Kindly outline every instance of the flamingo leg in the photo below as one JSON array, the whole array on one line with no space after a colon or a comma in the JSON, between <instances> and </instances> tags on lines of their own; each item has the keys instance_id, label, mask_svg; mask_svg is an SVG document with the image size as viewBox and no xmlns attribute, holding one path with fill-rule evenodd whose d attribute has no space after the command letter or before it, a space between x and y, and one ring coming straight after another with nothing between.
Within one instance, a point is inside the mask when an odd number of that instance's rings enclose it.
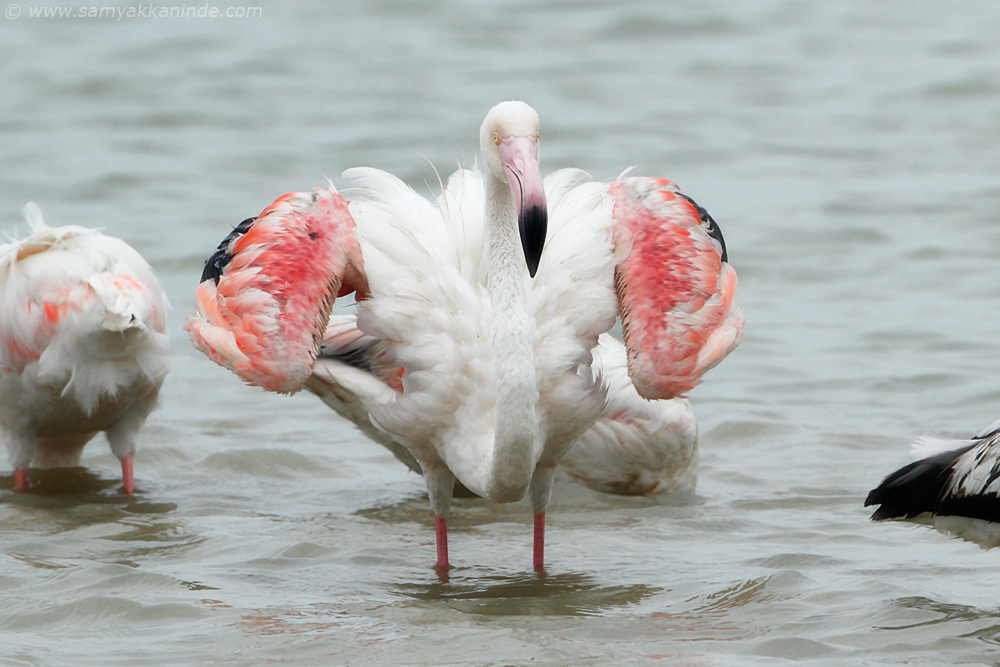
<instances>
[{"instance_id":1,"label":"flamingo leg","mask_svg":"<svg viewBox=\"0 0 1000 667\"><path fill-rule=\"evenodd\" d=\"M28 473L27 468L16 468L14 472L15 486L14 490L18 493L24 493L29 490Z\"/></svg>"},{"instance_id":2,"label":"flamingo leg","mask_svg":"<svg viewBox=\"0 0 1000 667\"><path fill-rule=\"evenodd\" d=\"M545 516L545 512L535 514L534 521L533 566L535 571L542 571L544 568L544 550Z\"/></svg>"},{"instance_id":3,"label":"flamingo leg","mask_svg":"<svg viewBox=\"0 0 1000 667\"><path fill-rule=\"evenodd\" d=\"M121 460L122 475L123 483L122 493L128 495L133 494L135 490L133 472L133 454L130 453Z\"/></svg>"},{"instance_id":4,"label":"flamingo leg","mask_svg":"<svg viewBox=\"0 0 1000 667\"><path fill-rule=\"evenodd\" d=\"M534 519L533 567L536 572L544 573L545 514L551 498L552 486L556 468L554 465L543 465L539 464L536 468L531 481L530 492L532 500Z\"/></svg>"},{"instance_id":5,"label":"flamingo leg","mask_svg":"<svg viewBox=\"0 0 1000 667\"><path fill-rule=\"evenodd\" d=\"M447 523L446 519L441 516L435 516L435 524L437 555L437 566L439 573L446 574L450 568L448 552Z\"/></svg>"},{"instance_id":6,"label":"flamingo leg","mask_svg":"<svg viewBox=\"0 0 1000 667\"><path fill-rule=\"evenodd\" d=\"M435 517L435 530L437 553L437 567L439 576L446 578L450 568L447 539L447 518L449 514L455 478L447 466L439 464L426 464L421 462L428 491L431 508Z\"/></svg>"}]
</instances>

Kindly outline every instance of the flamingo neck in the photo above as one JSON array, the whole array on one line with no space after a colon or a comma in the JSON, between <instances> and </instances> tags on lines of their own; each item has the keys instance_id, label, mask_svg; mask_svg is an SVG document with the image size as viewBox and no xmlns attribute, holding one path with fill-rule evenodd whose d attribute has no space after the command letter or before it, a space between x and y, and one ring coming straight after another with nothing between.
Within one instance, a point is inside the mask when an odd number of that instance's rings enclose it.
<instances>
[{"instance_id":1,"label":"flamingo neck","mask_svg":"<svg viewBox=\"0 0 1000 667\"><path fill-rule=\"evenodd\" d=\"M537 395L531 321L528 312L524 280L526 269L517 228L518 223L514 200L507 183L490 175L487 186L486 216L489 271L487 288L493 313L493 339L496 385L496 423L489 498L500 502L517 500L524 496L531 479L536 456L535 452L538 435L536 412Z\"/></svg>"}]
</instances>

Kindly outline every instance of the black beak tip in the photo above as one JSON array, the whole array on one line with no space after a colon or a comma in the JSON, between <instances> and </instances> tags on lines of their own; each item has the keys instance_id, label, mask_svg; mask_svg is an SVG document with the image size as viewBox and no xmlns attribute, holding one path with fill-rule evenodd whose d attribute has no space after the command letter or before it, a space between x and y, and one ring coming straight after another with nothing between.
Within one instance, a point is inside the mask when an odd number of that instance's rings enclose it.
<instances>
[{"instance_id":1,"label":"black beak tip","mask_svg":"<svg viewBox=\"0 0 1000 667\"><path fill-rule=\"evenodd\" d=\"M523 250L530 277L534 278L538 268L545 241L547 229L547 210L543 207L533 206L522 212L519 221L519 228Z\"/></svg>"}]
</instances>

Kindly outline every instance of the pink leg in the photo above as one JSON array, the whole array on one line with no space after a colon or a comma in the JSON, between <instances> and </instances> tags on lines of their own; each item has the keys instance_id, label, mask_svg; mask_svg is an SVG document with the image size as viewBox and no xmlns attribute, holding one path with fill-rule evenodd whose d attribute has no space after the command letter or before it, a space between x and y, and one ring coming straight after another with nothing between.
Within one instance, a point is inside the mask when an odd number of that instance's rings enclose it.
<instances>
[{"instance_id":1,"label":"pink leg","mask_svg":"<svg viewBox=\"0 0 1000 667\"><path fill-rule=\"evenodd\" d=\"M27 492L29 489L28 475L27 468L18 468L14 470L15 485L14 492L21 493Z\"/></svg>"},{"instance_id":2,"label":"pink leg","mask_svg":"<svg viewBox=\"0 0 1000 667\"><path fill-rule=\"evenodd\" d=\"M123 484L122 493L129 495L133 494L135 489L134 485L133 468L133 454L130 454L121 460L122 474Z\"/></svg>"},{"instance_id":3,"label":"pink leg","mask_svg":"<svg viewBox=\"0 0 1000 667\"><path fill-rule=\"evenodd\" d=\"M543 512L534 516L534 537L533 560L534 571L540 571L544 569L544 544L545 522L545 513Z\"/></svg>"},{"instance_id":4,"label":"pink leg","mask_svg":"<svg viewBox=\"0 0 1000 667\"><path fill-rule=\"evenodd\" d=\"M447 573L450 568L448 552L447 531L447 526L446 519L439 516L435 516L436 543L437 547L437 566L440 573Z\"/></svg>"}]
</instances>

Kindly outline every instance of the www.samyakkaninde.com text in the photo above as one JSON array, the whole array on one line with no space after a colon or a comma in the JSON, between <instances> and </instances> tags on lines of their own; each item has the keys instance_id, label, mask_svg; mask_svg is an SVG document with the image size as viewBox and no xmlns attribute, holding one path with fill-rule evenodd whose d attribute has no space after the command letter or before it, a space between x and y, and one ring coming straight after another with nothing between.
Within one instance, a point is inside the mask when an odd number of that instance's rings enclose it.
<instances>
[{"instance_id":1,"label":"www.samyakkaninde.com text","mask_svg":"<svg viewBox=\"0 0 1000 667\"><path fill-rule=\"evenodd\" d=\"M184 5L178 6L166 6L150 3L140 3L136 5L124 6L85 6L77 7L55 6L33 6L26 9L29 18L53 18L108 19L113 20L157 18L262 18L262 7L235 6L225 7L213 6L208 4L193 6ZM7 7L5 14L11 20L21 14L20 5L12 4Z\"/></svg>"}]
</instances>

